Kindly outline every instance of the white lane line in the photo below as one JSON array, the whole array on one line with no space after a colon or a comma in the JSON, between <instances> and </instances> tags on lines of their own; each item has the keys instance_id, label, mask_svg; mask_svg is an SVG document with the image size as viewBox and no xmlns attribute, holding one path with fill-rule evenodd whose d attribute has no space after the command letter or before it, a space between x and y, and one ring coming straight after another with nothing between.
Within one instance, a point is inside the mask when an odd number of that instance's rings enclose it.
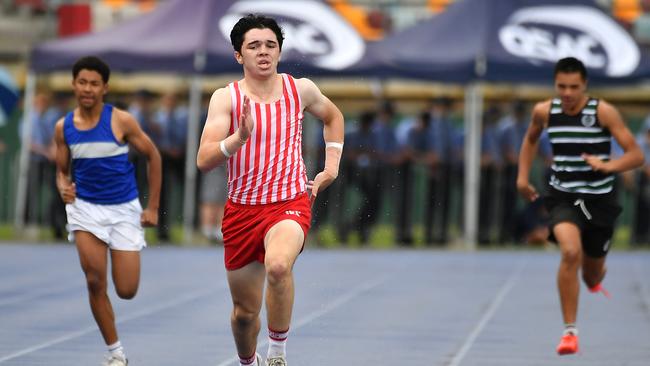
<instances>
[{"instance_id":1,"label":"white lane line","mask_svg":"<svg viewBox=\"0 0 650 366\"><path fill-rule=\"evenodd\" d=\"M302 327L308 324L322 316L332 311L353 299L363 293L373 288L378 286L387 280L388 276L372 280L358 286L331 302L326 304L318 310L309 314L298 320L291 326L291 330L293 331ZM216 366L229 366L239 361L238 355L221 362ZM258 348L266 346L268 343L268 339L267 339L257 344Z\"/></svg>"},{"instance_id":2,"label":"white lane line","mask_svg":"<svg viewBox=\"0 0 650 366\"><path fill-rule=\"evenodd\" d=\"M193 301L224 289L224 287L214 289L196 291L179 297L174 300L148 307L142 310L123 317L116 322L118 324L143 317L186 303ZM66 334L62 336L15 352L0 358L0 363L14 359L37 351L66 341L83 336L89 333L98 331L97 326L92 326Z\"/></svg>"},{"instance_id":3,"label":"white lane line","mask_svg":"<svg viewBox=\"0 0 650 366\"><path fill-rule=\"evenodd\" d=\"M476 325L459 350L454 356L448 365L449 366L459 366L462 361L467 354L477 338L490 320L494 315L501 304L517 281L524 269L526 261L524 258L513 271L508 279L501 288L490 305L484 313L480 320Z\"/></svg>"}]
</instances>

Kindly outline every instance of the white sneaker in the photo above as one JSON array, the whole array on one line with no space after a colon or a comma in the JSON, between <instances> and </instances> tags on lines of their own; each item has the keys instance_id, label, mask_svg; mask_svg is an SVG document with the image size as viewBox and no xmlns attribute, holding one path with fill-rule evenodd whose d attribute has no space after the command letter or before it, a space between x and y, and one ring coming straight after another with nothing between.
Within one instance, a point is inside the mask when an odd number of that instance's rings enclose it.
<instances>
[{"instance_id":1,"label":"white sneaker","mask_svg":"<svg viewBox=\"0 0 650 366\"><path fill-rule=\"evenodd\" d=\"M286 360L284 356L280 356L276 357L273 357L266 360L266 366L287 366L287 364Z\"/></svg>"},{"instance_id":2,"label":"white sneaker","mask_svg":"<svg viewBox=\"0 0 650 366\"><path fill-rule=\"evenodd\" d=\"M109 355L105 358L107 359L102 364L102 366L126 366L128 365L128 361L129 360L124 357L119 356L115 355Z\"/></svg>"}]
</instances>

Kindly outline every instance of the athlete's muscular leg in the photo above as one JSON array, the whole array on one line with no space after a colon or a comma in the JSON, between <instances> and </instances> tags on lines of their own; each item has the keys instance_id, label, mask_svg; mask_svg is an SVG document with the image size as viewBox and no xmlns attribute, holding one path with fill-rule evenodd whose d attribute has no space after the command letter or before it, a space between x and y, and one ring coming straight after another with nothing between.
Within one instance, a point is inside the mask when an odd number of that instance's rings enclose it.
<instances>
[{"instance_id":1,"label":"athlete's muscular leg","mask_svg":"<svg viewBox=\"0 0 650 366\"><path fill-rule=\"evenodd\" d=\"M132 299L136 294L138 289L140 277L140 251L133 251L111 250L112 271L113 283L114 281L116 291L119 297L123 299Z\"/></svg>"},{"instance_id":2,"label":"athlete's muscular leg","mask_svg":"<svg viewBox=\"0 0 650 366\"><path fill-rule=\"evenodd\" d=\"M259 313L261 309L263 291L265 274L264 266L258 262L253 262L239 269L226 272L227 276L233 303L233 311L231 315L231 326L237 349L239 356L244 357L248 357L254 353L256 349L257 336L260 329L260 324Z\"/></svg>"},{"instance_id":3,"label":"athlete's muscular leg","mask_svg":"<svg viewBox=\"0 0 650 366\"><path fill-rule=\"evenodd\" d=\"M578 272L582 264L582 257L583 257L580 233L578 228L575 224L567 222L563 222L553 226L553 232L558 242L561 252L561 260L557 276L557 281L562 311L563 317L565 324L576 322L579 293L579 285Z\"/></svg>"},{"instance_id":4,"label":"athlete's muscular leg","mask_svg":"<svg viewBox=\"0 0 650 366\"><path fill-rule=\"evenodd\" d=\"M113 344L118 340L113 311L107 292L107 245L92 234L88 232L80 231L75 231L75 240L79 256L82 269L85 274L89 296L89 301L93 315L106 344Z\"/></svg>"},{"instance_id":5,"label":"athlete's muscular leg","mask_svg":"<svg viewBox=\"0 0 650 366\"><path fill-rule=\"evenodd\" d=\"M304 240L304 232L298 223L292 220L283 220L273 226L267 233L265 240L265 265L268 284L266 298L266 304L269 328L276 331L284 331L288 329L290 324L294 299L294 285L292 271L295 261L303 246Z\"/></svg>"},{"instance_id":6,"label":"athlete's muscular leg","mask_svg":"<svg viewBox=\"0 0 650 366\"><path fill-rule=\"evenodd\" d=\"M598 258L590 257L585 255L583 259L582 268L582 274L583 280L588 287L591 288L601 283L605 276L606 272L605 260L606 258L605 256Z\"/></svg>"}]
</instances>

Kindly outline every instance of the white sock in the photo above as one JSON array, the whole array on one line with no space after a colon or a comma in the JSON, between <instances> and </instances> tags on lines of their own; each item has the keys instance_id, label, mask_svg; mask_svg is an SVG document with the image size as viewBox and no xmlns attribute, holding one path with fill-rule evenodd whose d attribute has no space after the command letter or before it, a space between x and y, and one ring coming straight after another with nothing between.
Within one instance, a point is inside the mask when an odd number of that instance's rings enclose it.
<instances>
[{"instance_id":1,"label":"white sock","mask_svg":"<svg viewBox=\"0 0 650 366\"><path fill-rule=\"evenodd\" d=\"M252 357L246 358L239 357L240 359L240 366L262 366L257 364L257 353L254 353Z\"/></svg>"},{"instance_id":2,"label":"white sock","mask_svg":"<svg viewBox=\"0 0 650 366\"><path fill-rule=\"evenodd\" d=\"M277 332L269 329L269 345L267 354L267 358L278 357L286 355L286 344L288 336L288 330L283 332Z\"/></svg>"},{"instance_id":3,"label":"white sock","mask_svg":"<svg viewBox=\"0 0 650 366\"><path fill-rule=\"evenodd\" d=\"M122 346L120 341L119 340L114 343L110 345L107 346L108 348L109 353L113 356L122 357L120 358L126 359L126 358L123 346Z\"/></svg>"},{"instance_id":4,"label":"white sock","mask_svg":"<svg viewBox=\"0 0 650 366\"><path fill-rule=\"evenodd\" d=\"M577 336L578 334L578 330L575 324L565 324L565 329L563 335L568 335L569 333Z\"/></svg>"}]
</instances>

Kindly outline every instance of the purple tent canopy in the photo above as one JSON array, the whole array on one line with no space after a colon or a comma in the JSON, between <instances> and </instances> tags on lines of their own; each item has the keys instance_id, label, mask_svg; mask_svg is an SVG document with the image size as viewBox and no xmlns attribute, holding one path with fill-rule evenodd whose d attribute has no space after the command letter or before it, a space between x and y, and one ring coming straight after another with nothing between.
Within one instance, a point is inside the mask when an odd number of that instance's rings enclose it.
<instances>
[{"instance_id":1,"label":"purple tent canopy","mask_svg":"<svg viewBox=\"0 0 650 366\"><path fill-rule=\"evenodd\" d=\"M98 33L51 41L38 46L32 52L32 69L38 72L66 69L79 57L90 54L102 57L117 71L163 71L211 74L241 72L241 66L234 61L228 33L238 18L249 13L262 13L278 19L287 35L279 70L302 75L339 76L408 77L429 80L460 82L475 80L522 82L548 82L553 63L559 58L570 55L583 59L590 70L591 80L597 82L632 82L650 76L650 57L640 50L630 35L591 0L502 0L490 2L482 0L459 0L443 13L378 42L364 42L354 29L322 1L268 0L170 0L163 3L153 12Z\"/></svg>"},{"instance_id":2,"label":"purple tent canopy","mask_svg":"<svg viewBox=\"0 0 650 366\"><path fill-rule=\"evenodd\" d=\"M406 76L431 80L462 82L477 80L504 82L548 83L552 81L553 64L562 57L573 56L582 60L589 70L590 80L597 83L627 83L650 77L650 56L639 48L632 36L607 13L597 6L593 0L500 0L496 1L474 0L460 0L452 4L447 11L396 34L383 41L381 45L383 49L397 52L382 52L383 64L391 66L393 72Z\"/></svg>"},{"instance_id":3,"label":"purple tent canopy","mask_svg":"<svg viewBox=\"0 0 650 366\"><path fill-rule=\"evenodd\" d=\"M154 11L101 32L46 42L36 47L31 56L33 71L40 72L67 69L80 57L91 54L103 58L113 69L123 71L167 71L181 73L199 73L212 74L234 72L241 72L241 65L235 62L229 36L230 29L239 18L249 13L259 13L275 17L283 28L286 36L280 69L291 73L314 75L366 75L381 72L373 57L375 45L366 43L350 25L322 1L303 1L281 0L272 2L261 0L222 1L206 0L170 0L163 3Z\"/></svg>"}]
</instances>

